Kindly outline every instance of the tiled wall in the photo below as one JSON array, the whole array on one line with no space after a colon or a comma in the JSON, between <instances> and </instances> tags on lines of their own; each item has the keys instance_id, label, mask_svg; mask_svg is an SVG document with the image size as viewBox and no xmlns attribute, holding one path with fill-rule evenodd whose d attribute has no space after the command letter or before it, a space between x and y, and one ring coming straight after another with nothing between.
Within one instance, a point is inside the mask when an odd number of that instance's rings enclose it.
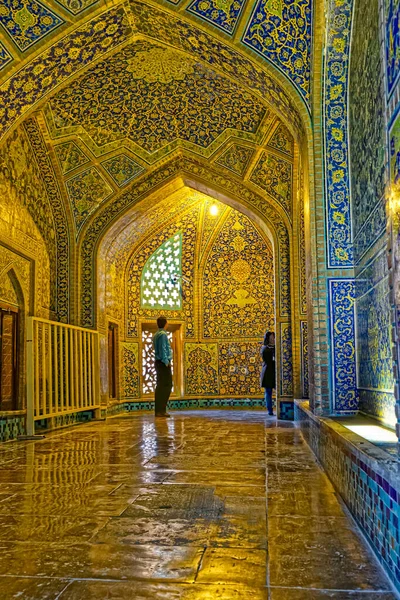
<instances>
[{"instance_id":1,"label":"tiled wall","mask_svg":"<svg viewBox=\"0 0 400 600\"><path fill-rule=\"evenodd\" d=\"M183 410L203 408L265 408L265 403L263 399L249 398L238 399L220 398L198 398L200 399L177 400L170 400L168 407L173 410ZM148 401L125 402L119 405L119 406L123 407L123 411L137 411L148 410L152 411L154 408L154 401ZM293 407L293 403L289 403L289 404Z\"/></svg>"},{"instance_id":2,"label":"tiled wall","mask_svg":"<svg viewBox=\"0 0 400 600\"><path fill-rule=\"evenodd\" d=\"M400 591L400 479L397 474L397 458L391 459L387 453L365 442L362 447L369 446L365 452L341 432L345 429L336 423L317 419L304 407L304 403L295 403L295 420L302 431L306 440L326 471L335 487L342 497L367 538L381 563L396 586Z\"/></svg>"},{"instance_id":3,"label":"tiled wall","mask_svg":"<svg viewBox=\"0 0 400 600\"><path fill-rule=\"evenodd\" d=\"M20 435L25 435L25 418L22 414L21 416L0 416L0 442L3 442L15 439Z\"/></svg>"},{"instance_id":4,"label":"tiled wall","mask_svg":"<svg viewBox=\"0 0 400 600\"><path fill-rule=\"evenodd\" d=\"M379 0L355 0L351 51L349 97L349 121L352 185L352 207L355 265L355 297L357 365L357 392L360 400L359 409L387 421L395 422L392 365L391 316L386 246L385 186L386 182L386 138L384 72L379 21Z\"/></svg>"}]
</instances>

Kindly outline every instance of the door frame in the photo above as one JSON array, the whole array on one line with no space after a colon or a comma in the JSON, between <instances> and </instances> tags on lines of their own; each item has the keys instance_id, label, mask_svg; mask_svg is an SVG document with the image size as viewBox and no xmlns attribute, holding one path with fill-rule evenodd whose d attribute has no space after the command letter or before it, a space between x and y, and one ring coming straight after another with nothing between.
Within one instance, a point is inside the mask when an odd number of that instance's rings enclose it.
<instances>
[{"instance_id":1,"label":"door frame","mask_svg":"<svg viewBox=\"0 0 400 600\"><path fill-rule=\"evenodd\" d=\"M166 316L168 323L166 331L172 332L173 336L172 348L173 352L174 364L173 381L174 387L170 398L180 398L184 397L184 369L183 338L183 334L185 322L180 320L168 320L168 317ZM155 393L147 394L143 394L142 382L143 362L142 349L143 351L142 332L144 327L148 328L147 330L155 333L158 329L156 321L147 319L139 319L139 362L140 374L139 378L140 384L140 398L153 398Z\"/></svg>"},{"instance_id":2,"label":"door frame","mask_svg":"<svg viewBox=\"0 0 400 600\"><path fill-rule=\"evenodd\" d=\"M20 332L19 328L20 322L20 312L19 307L2 302L0 302L0 412L13 412L19 410L18 403L19 386L20 350ZM2 383L1 379L2 357L2 329L3 313L11 313L15 315L13 326L13 339L14 343L13 352L13 392L12 407L3 410L2 403Z\"/></svg>"},{"instance_id":3,"label":"door frame","mask_svg":"<svg viewBox=\"0 0 400 600\"><path fill-rule=\"evenodd\" d=\"M119 396L119 379L118 375L119 359L119 354L118 350L119 346L119 324L113 321L108 321L107 330L107 346L108 368L108 378L107 387L109 400L117 400ZM115 396L111 395L111 370L113 373L113 382L115 390ZM112 345L113 355L110 354L110 335L111 331L113 341Z\"/></svg>"}]
</instances>

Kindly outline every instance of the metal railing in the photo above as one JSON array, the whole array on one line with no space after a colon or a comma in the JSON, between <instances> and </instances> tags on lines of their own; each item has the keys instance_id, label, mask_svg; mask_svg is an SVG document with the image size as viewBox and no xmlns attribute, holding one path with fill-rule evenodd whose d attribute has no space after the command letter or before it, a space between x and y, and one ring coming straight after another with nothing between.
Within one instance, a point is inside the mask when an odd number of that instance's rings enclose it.
<instances>
[{"instance_id":1,"label":"metal railing","mask_svg":"<svg viewBox=\"0 0 400 600\"><path fill-rule=\"evenodd\" d=\"M35 421L46 419L54 420L58 416L89 410L98 410L100 406L99 371L99 346L98 333L91 330L29 316L27 323L27 434L34 435Z\"/></svg>"}]
</instances>

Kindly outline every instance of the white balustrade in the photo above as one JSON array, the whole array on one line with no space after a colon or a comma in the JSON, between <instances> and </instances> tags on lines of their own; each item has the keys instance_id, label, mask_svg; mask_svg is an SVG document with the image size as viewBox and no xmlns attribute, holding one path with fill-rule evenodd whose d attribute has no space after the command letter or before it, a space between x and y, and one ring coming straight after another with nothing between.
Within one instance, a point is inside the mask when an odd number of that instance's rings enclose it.
<instances>
[{"instance_id":1,"label":"white balustrade","mask_svg":"<svg viewBox=\"0 0 400 600\"><path fill-rule=\"evenodd\" d=\"M99 344L98 333L91 330L29 316L27 320L27 435L34 435L35 421L46 419L52 420L61 415L90 410L98 411L100 407L99 366Z\"/></svg>"}]
</instances>

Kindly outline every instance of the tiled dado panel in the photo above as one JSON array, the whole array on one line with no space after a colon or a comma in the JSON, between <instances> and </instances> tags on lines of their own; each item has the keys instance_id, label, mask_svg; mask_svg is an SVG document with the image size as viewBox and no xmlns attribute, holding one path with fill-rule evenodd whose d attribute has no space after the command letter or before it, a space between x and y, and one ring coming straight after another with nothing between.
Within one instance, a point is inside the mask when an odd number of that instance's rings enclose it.
<instances>
[{"instance_id":1,"label":"tiled dado panel","mask_svg":"<svg viewBox=\"0 0 400 600\"><path fill-rule=\"evenodd\" d=\"M169 400L168 408L172 410L184 410L202 408L259 408L265 408L265 404L264 399L256 398L230 399L230 398L202 398L198 399L186 399ZM152 400L145 401L125 402L118 406L123 407L122 411L149 411L154 410L154 401Z\"/></svg>"},{"instance_id":2,"label":"tiled dado panel","mask_svg":"<svg viewBox=\"0 0 400 600\"><path fill-rule=\"evenodd\" d=\"M382 249L375 255L357 275L356 283L357 363L358 375L357 380L359 391L359 409L374 416L393 423L396 419L394 412L395 406L392 361L391 316L390 292L387 269L386 244Z\"/></svg>"},{"instance_id":3,"label":"tiled dado panel","mask_svg":"<svg viewBox=\"0 0 400 600\"><path fill-rule=\"evenodd\" d=\"M339 432L345 428L337 423L327 420L323 421L313 416L301 402L295 402L295 419L309 445L321 463L335 487L342 497L367 538L381 563L396 586L400 590L400 477L396 474L397 458L390 459L389 455L378 448L364 442L363 447L369 446L366 452Z\"/></svg>"},{"instance_id":4,"label":"tiled dado panel","mask_svg":"<svg viewBox=\"0 0 400 600\"><path fill-rule=\"evenodd\" d=\"M302 394L303 398L309 398L309 364L308 341L308 325L307 321L300 321L300 332L301 354L301 366L302 388Z\"/></svg>"},{"instance_id":5,"label":"tiled dado panel","mask_svg":"<svg viewBox=\"0 0 400 600\"><path fill-rule=\"evenodd\" d=\"M0 442L3 442L15 439L20 435L24 435L26 430L25 429L25 415L19 415L17 416L0 416Z\"/></svg>"},{"instance_id":6,"label":"tiled dado panel","mask_svg":"<svg viewBox=\"0 0 400 600\"><path fill-rule=\"evenodd\" d=\"M331 378L332 388L332 412L336 414L354 412L358 410L358 398L356 376L355 327L355 279L342 279L328 279L330 320Z\"/></svg>"}]
</instances>

